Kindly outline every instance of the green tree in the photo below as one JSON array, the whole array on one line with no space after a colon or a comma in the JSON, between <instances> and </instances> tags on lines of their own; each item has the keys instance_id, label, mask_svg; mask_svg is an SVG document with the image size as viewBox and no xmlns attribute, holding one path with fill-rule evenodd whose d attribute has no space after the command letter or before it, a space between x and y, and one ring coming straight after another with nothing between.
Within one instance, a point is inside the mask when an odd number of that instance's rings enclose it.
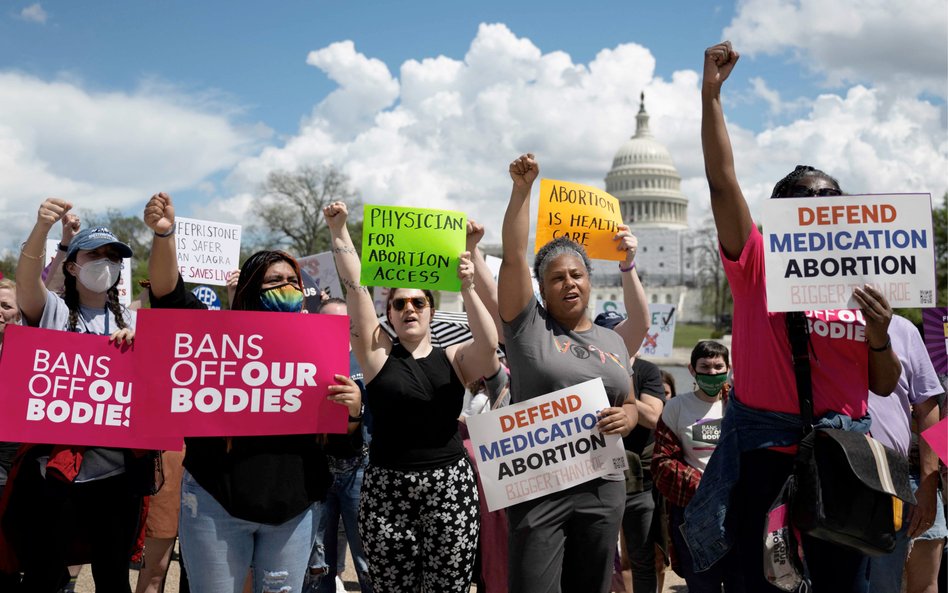
<instances>
[{"instance_id":1,"label":"green tree","mask_svg":"<svg viewBox=\"0 0 948 593\"><path fill-rule=\"evenodd\" d=\"M285 171L272 171L261 188L262 200L256 215L259 221L256 243L262 248L282 248L297 256L304 256L329 250L330 236L322 214L323 208L334 201L344 201L350 208L350 229L356 246L360 246L362 224L357 212L360 201L355 191L351 188L349 177L331 164L320 167L305 166L291 172Z\"/></svg>"},{"instance_id":2,"label":"green tree","mask_svg":"<svg viewBox=\"0 0 948 593\"><path fill-rule=\"evenodd\" d=\"M148 275L148 260L151 247L152 233L144 223L141 216L126 215L117 209L111 208L104 211L93 211L83 210L81 217L83 229L99 227L107 227L117 238L131 247L133 254L132 264L133 268L131 288L134 298L139 292L139 281L146 279Z\"/></svg>"}]
</instances>

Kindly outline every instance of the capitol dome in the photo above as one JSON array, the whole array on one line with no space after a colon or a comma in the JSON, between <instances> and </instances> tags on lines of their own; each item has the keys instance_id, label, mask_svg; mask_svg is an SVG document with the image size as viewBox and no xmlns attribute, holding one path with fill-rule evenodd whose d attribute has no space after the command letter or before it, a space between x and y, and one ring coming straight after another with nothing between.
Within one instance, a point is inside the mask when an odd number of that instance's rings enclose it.
<instances>
[{"instance_id":1,"label":"capitol dome","mask_svg":"<svg viewBox=\"0 0 948 593\"><path fill-rule=\"evenodd\" d=\"M687 229L687 210L688 200L680 190L681 179L666 147L653 137L649 128L649 118L644 105L644 93L642 93L639 113L636 117L636 133L616 152L611 169L605 179L607 192L616 197L620 202L623 219L633 229L652 228Z\"/></svg>"}]
</instances>

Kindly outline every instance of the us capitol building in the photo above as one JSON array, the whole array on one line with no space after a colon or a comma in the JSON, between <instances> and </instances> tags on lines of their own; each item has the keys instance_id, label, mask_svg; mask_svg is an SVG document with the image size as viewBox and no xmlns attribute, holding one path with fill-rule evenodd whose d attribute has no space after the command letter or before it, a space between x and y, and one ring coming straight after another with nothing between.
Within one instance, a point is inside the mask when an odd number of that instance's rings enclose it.
<instances>
[{"instance_id":1,"label":"us capitol building","mask_svg":"<svg viewBox=\"0 0 948 593\"><path fill-rule=\"evenodd\" d=\"M649 127L649 116L645 108L643 92L636 120L636 133L616 151L610 170L605 178L606 191L619 200L623 219L638 240L636 266L649 302L675 305L679 321L696 322L706 317L700 311L700 291L695 287L699 252L697 236L689 229L687 213L689 200L681 191L681 180L668 149L653 136ZM591 307L598 301L622 301L621 279L614 262L598 261L594 265Z\"/></svg>"}]
</instances>

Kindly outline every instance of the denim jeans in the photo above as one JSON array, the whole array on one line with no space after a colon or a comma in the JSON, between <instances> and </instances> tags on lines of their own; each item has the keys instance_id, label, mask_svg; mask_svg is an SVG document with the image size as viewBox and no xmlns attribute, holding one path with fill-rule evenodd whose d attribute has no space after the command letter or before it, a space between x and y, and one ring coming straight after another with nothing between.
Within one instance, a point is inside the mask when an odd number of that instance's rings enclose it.
<instances>
[{"instance_id":1,"label":"denim jeans","mask_svg":"<svg viewBox=\"0 0 948 593\"><path fill-rule=\"evenodd\" d=\"M321 503L317 511L318 515L316 537L309 563L311 569L324 569L320 575L307 574L305 593L334 593L338 562L337 542L339 521L341 516L362 593L373 593L367 561L363 550L358 528L358 514L364 471L367 465L367 457L363 456L356 459L350 464L337 463L333 472L333 482L327 494L325 502Z\"/></svg>"},{"instance_id":2,"label":"denim jeans","mask_svg":"<svg viewBox=\"0 0 948 593\"><path fill-rule=\"evenodd\" d=\"M183 557L192 590L199 592L241 593L249 568L253 568L254 592L263 593L301 590L315 534L315 513L312 505L299 515L279 525L258 523L233 517L185 470L182 481L179 535Z\"/></svg>"}]
</instances>

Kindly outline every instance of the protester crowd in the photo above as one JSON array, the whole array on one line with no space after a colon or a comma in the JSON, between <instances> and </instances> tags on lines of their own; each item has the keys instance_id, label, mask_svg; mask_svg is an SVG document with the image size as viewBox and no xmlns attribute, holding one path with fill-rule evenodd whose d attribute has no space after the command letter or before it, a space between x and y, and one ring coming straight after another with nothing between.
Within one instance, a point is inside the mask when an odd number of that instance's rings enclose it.
<instances>
[{"instance_id":1,"label":"protester crowd","mask_svg":"<svg viewBox=\"0 0 948 593\"><path fill-rule=\"evenodd\" d=\"M517 593L626 591L618 572L630 566L634 593L661 591L667 565L684 579L691 593L806 590L818 592L935 592L947 534L938 459L920 434L944 414L945 387L933 367L916 328L894 313L885 296L867 284L852 291L859 309L846 316L824 311L777 313L768 311L763 240L739 185L722 105L722 89L740 55L726 41L705 51L701 139L721 258L734 300L732 350L713 340L694 344L688 369L695 381L691 390L637 354L651 322L644 289L634 263L639 241L624 225L614 236L626 314L589 315L593 265L583 246L562 236L540 247L531 263L525 257L531 225L531 195L541 167L532 153L519 156L508 165L512 188L502 227L502 261L496 282L478 245L486 229L469 219L456 273L472 339L442 348L431 335L436 298L425 286L389 289L380 320L370 289L360 282L362 261L349 233L347 204L335 201L322 212L345 298L324 298L317 313L349 318L349 371L335 375L327 398L347 413L345 434L186 437L183 452L56 444L0 443L0 591L57 593L73 586L76 565L90 564L97 592L128 591L129 561L141 563L137 592L160 592L177 539L187 588L200 593L336 592L348 545L362 592L512 591ZM896 549L876 557L808 531L791 537L803 582L779 588L766 535L806 438L813 427L869 434L910 466L912 498L896 508ZM133 256L131 248L107 228L83 228L69 201L50 197L40 205L34 228L21 246L15 281L0 279L0 349L8 325L107 336L118 350L135 343L136 314L117 299L122 259ZM593 479L494 511L488 508L467 425L472 417L592 380L601 380L608 402L596 415L594 431L621 440L626 462ZM295 256L280 250L262 250L249 257L227 280L231 311L304 314L303 274ZM154 235L148 259L149 283L142 300L152 309L207 309L186 287L178 268L174 200L160 192L148 199L142 219ZM840 182L818 169L803 165L775 184L772 198L844 195ZM860 329L825 335L807 330L816 319ZM47 237L59 225L62 231L56 257L45 270ZM805 343L805 363L793 342Z\"/></svg>"}]
</instances>

